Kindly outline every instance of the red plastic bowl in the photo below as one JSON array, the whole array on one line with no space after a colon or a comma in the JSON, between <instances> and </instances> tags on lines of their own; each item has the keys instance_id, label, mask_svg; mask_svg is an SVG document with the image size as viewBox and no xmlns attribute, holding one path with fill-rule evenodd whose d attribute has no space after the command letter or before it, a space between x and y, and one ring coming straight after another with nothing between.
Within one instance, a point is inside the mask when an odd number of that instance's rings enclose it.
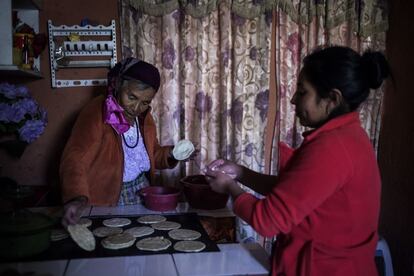
<instances>
[{"instance_id":1,"label":"red plastic bowl","mask_svg":"<svg viewBox=\"0 0 414 276\"><path fill-rule=\"evenodd\" d=\"M216 209L220 209L225 207L229 198L229 194L224 194L218 193L212 190L206 180L204 175L193 175L182 178L180 181L184 188L184 194L190 206L197 209L211 210Z\"/></svg>"},{"instance_id":2,"label":"red plastic bowl","mask_svg":"<svg viewBox=\"0 0 414 276\"><path fill-rule=\"evenodd\" d=\"M177 205L178 199L180 194L180 190L172 187L150 186L142 189L137 192L141 197L144 204L146 208L156 211L166 211L175 209Z\"/></svg>"}]
</instances>

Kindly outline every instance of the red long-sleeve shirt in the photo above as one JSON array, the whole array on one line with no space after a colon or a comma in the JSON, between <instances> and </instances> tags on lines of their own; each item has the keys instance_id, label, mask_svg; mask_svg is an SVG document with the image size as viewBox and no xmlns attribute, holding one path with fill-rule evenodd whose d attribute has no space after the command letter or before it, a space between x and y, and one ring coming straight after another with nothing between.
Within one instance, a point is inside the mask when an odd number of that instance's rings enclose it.
<instances>
[{"instance_id":1,"label":"red long-sleeve shirt","mask_svg":"<svg viewBox=\"0 0 414 276\"><path fill-rule=\"evenodd\" d=\"M281 159L285 161L279 173L278 181L270 194L260 200L248 193L241 194L234 203L234 210L237 215L250 224L259 234L269 237L278 235L272 258L272 275L303 275L326 276L340 275L346 276L355 275L366 276L377 275L374 259L377 235L380 195L380 177L375 155L370 141L360 124L358 113L354 112L332 119L318 129L304 134L304 140L300 148L286 155L285 148L281 148Z\"/></svg>"}]
</instances>

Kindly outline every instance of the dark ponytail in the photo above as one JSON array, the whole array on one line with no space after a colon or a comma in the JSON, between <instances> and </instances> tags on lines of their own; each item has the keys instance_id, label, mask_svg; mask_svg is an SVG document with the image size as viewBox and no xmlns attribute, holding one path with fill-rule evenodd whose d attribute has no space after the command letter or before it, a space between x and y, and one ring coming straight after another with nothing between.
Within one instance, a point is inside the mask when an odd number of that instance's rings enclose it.
<instances>
[{"instance_id":1,"label":"dark ponytail","mask_svg":"<svg viewBox=\"0 0 414 276\"><path fill-rule=\"evenodd\" d=\"M307 79L316 89L321 98L326 98L330 96L330 92L334 89L340 90L344 99L344 106L339 106L334 116L337 116L347 112L356 110L360 105L369 96L370 88L375 89L381 86L383 80L387 78L390 72L388 64L383 54L379 52L370 51L366 51L362 56L350 48L341 46L333 46L325 48L319 48L306 57L305 56L303 71Z\"/></svg>"},{"instance_id":2,"label":"dark ponytail","mask_svg":"<svg viewBox=\"0 0 414 276\"><path fill-rule=\"evenodd\" d=\"M361 62L361 66L364 73L367 79L368 83L368 87L372 89L376 89L380 87L384 79L386 79L390 73L388 64L383 54L379 52L373 52L368 50L362 55Z\"/></svg>"}]
</instances>

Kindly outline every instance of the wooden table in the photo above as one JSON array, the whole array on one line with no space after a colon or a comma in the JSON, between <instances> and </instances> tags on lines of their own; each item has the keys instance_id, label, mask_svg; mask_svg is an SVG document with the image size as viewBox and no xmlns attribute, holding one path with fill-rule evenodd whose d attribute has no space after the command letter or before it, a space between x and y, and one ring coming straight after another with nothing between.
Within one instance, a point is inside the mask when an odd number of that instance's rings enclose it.
<instances>
[{"instance_id":1,"label":"wooden table","mask_svg":"<svg viewBox=\"0 0 414 276\"><path fill-rule=\"evenodd\" d=\"M217 245L221 252L181 253L120 257L85 259L76 259L36 262L14 263L0 263L0 276L7 271L16 271L21 274L40 275L72 276L93 275L123 275L164 276L187 275L191 276L212 275L269 275L269 263L268 256L263 248L255 243L246 244L233 243ZM189 208L186 203L180 203L176 210L165 212L150 211L141 205L135 205L120 207L90 207L84 210L83 216L122 215L165 214L179 214L187 212L196 212L202 216L225 217L234 215L229 208L211 211L204 211ZM53 208L37 208L32 210L34 211L57 214Z\"/></svg>"}]
</instances>

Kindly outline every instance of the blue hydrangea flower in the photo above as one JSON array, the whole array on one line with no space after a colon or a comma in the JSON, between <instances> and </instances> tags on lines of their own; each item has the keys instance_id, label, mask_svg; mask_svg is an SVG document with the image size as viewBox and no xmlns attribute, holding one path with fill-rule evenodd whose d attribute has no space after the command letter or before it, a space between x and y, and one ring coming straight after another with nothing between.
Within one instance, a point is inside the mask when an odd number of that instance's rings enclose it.
<instances>
[{"instance_id":1,"label":"blue hydrangea flower","mask_svg":"<svg viewBox=\"0 0 414 276\"><path fill-rule=\"evenodd\" d=\"M45 123L40 120L28 120L19 130L19 136L21 140L30 143L34 141L44 132L45 128Z\"/></svg>"},{"instance_id":2,"label":"blue hydrangea flower","mask_svg":"<svg viewBox=\"0 0 414 276\"><path fill-rule=\"evenodd\" d=\"M13 117L14 111L11 106L5 103L0 103L0 121L5 122L10 122L12 117Z\"/></svg>"},{"instance_id":3,"label":"blue hydrangea flower","mask_svg":"<svg viewBox=\"0 0 414 276\"><path fill-rule=\"evenodd\" d=\"M31 97L28 89L26 86L16 86L16 93L17 97L20 97L24 98Z\"/></svg>"},{"instance_id":4,"label":"blue hydrangea flower","mask_svg":"<svg viewBox=\"0 0 414 276\"><path fill-rule=\"evenodd\" d=\"M0 83L0 94L9 99L15 99L20 97L21 98L30 97L29 91L28 91L27 87L23 86L17 86L7 83Z\"/></svg>"},{"instance_id":5,"label":"blue hydrangea flower","mask_svg":"<svg viewBox=\"0 0 414 276\"><path fill-rule=\"evenodd\" d=\"M0 83L0 125L2 132L9 133L18 134L20 140L29 143L33 142L36 139L43 133L47 123L47 114L46 110L40 107L30 94L28 88L25 86L17 86L6 83Z\"/></svg>"},{"instance_id":6,"label":"blue hydrangea flower","mask_svg":"<svg viewBox=\"0 0 414 276\"><path fill-rule=\"evenodd\" d=\"M26 111L22 105L18 102L14 103L16 104L11 105L12 113L11 111L10 116L9 118L10 122L17 123L21 121L25 118L26 112Z\"/></svg>"},{"instance_id":7,"label":"blue hydrangea flower","mask_svg":"<svg viewBox=\"0 0 414 276\"><path fill-rule=\"evenodd\" d=\"M33 116L38 113L38 104L31 98L25 98L15 103L14 105L17 108L24 110L26 113Z\"/></svg>"},{"instance_id":8,"label":"blue hydrangea flower","mask_svg":"<svg viewBox=\"0 0 414 276\"><path fill-rule=\"evenodd\" d=\"M15 86L7 83L1 83L0 86L0 94L9 99L15 99L16 97L16 95Z\"/></svg>"}]
</instances>

